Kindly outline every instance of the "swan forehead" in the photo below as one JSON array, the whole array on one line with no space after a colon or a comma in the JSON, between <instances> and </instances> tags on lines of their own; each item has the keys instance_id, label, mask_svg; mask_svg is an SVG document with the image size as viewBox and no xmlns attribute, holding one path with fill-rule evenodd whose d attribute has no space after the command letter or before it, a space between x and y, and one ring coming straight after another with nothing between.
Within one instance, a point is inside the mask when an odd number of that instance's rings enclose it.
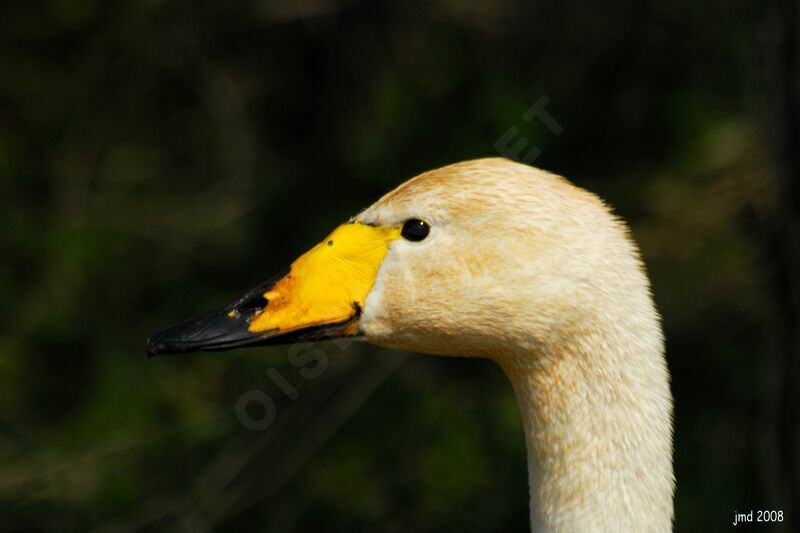
<instances>
[{"instance_id":1,"label":"swan forehead","mask_svg":"<svg viewBox=\"0 0 800 533\"><path fill-rule=\"evenodd\" d=\"M462 162L423 173L407 181L388 193L352 220L373 225L397 225L409 218L422 218L433 224L450 224L469 225L471 221L495 217L505 220L514 219L516 223L523 225L534 222L537 214L541 214L544 219L551 218L546 213L576 199L581 200L584 192L560 177L532 167L500 158L493 158ZM533 217L511 216L515 213L533 215ZM559 201L553 201L556 196Z\"/></svg>"}]
</instances>

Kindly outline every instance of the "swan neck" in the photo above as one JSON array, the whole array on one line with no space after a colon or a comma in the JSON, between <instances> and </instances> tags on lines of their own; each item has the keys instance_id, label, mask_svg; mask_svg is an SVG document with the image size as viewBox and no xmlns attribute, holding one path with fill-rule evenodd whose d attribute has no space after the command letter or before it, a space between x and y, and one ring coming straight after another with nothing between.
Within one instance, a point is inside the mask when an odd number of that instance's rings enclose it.
<instances>
[{"instance_id":1,"label":"swan neck","mask_svg":"<svg viewBox=\"0 0 800 533\"><path fill-rule=\"evenodd\" d=\"M601 531L622 531L663 532L672 530L674 479L672 465L672 401L658 324L654 322L645 332L609 332L605 335L598 331L551 350L540 350L511 357L501 364L511 380L520 406L527 449L531 506L531 527L534 532Z\"/></svg>"}]
</instances>

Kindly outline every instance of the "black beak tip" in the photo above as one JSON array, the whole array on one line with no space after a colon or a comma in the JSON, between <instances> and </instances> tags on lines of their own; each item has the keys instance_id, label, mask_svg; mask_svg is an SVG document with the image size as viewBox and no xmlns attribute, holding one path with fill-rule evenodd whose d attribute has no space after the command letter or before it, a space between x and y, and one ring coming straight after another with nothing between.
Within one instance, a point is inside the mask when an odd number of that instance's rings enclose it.
<instances>
[{"instance_id":1,"label":"black beak tip","mask_svg":"<svg viewBox=\"0 0 800 533\"><path fill-rule=\"evenodd\" d=\"M230 308L226 307L188 320L155 333L148 338L146 345L146 353L149 360L157 355L190 353L191 352L224 350L255 343L261 340L261 336L248 331L248 322L237 316L233 318L230 314Z\"/></svg>"},{"instance_id":2,"label":"black beak tip","mask_svg":"<svg viewBox=\"0 0 800 533\"><path fill-rule=\"evenodd\" d=\"M193 350L190 346L185 343L183 339L174 335L173 328L168 328L160 332L154 334L148 338L146 345L146 350L147 358L151 359L157 355L174 354L183 353L191 351L196 351L203 348L199 346Z\"/></svg>"},{"instance_id":3,"label":"black beak tip","mask_svg":"<svg viewBox=\"0 0 800 533\"><path fill-rule=\"evenodd\" d=\"M151 359L164 351L164 345L159 343L155 341L153 337L150 337L147 341L146 350L147 358Z\"/></svg>"},{"instance_id":4,"label":"black beak tip","mask_svg":"<svg viewBox=\"0 0 800 533\"><path fill-rule=\"evenodd\" d=\"M289 273L288 269L251 290L232 304L220 309L212 311L166 328L149 337L146 344L146 352L148 359L165 354L176 354L203 351L219 351L263 343L265 334L249 332L249 319L269 303L264 297L264 293L273 287L277 281L283 278Z\"/></svg>"}]
</instances>

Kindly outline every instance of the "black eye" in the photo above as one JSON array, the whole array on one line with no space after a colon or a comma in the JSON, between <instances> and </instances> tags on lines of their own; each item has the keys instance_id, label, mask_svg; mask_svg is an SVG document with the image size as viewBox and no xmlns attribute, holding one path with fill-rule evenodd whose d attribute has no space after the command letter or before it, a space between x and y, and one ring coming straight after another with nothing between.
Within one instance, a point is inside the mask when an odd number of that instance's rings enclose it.
<instances>
[{"instance_id":1,"label":"black eye","mask_svg":"<svg viewBox=\"0 0 800 533\"><path fill-rule=\"evenodd\" d=\"M431 227L425 221L417 219L409 219L404 224L402 228L401 235L406 239L410 241L417 242L425 239L428 235Z\"/></svg>"}]
</instances>

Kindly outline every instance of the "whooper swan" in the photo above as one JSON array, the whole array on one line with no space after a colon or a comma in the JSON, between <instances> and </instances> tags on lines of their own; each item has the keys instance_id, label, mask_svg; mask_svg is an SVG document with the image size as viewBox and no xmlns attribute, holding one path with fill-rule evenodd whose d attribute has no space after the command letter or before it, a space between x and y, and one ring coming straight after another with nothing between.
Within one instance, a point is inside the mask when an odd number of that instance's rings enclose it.
<instances>
[{"instance_id":1,"label":"whooper swan","mask_svg":"<svg viewBox=\"0 0 800 533\"><path fill-rule=\"evenodd\" d=\"M148 341L149 354L222 350L244 346L353 336L381 346L445 356L485 357L497 361L511 381L521 410L528 455L531 529L538 532L616 531L629 533L671 531L673 511L672 402L659 320L638 252L625 227L598 198L558 176L531 167L496 158L464 162L427 172L407 181L331 233L325 240L295 261L288 272L265 283L226 307L161 331Z\"/></svg>"}]
</instances>

